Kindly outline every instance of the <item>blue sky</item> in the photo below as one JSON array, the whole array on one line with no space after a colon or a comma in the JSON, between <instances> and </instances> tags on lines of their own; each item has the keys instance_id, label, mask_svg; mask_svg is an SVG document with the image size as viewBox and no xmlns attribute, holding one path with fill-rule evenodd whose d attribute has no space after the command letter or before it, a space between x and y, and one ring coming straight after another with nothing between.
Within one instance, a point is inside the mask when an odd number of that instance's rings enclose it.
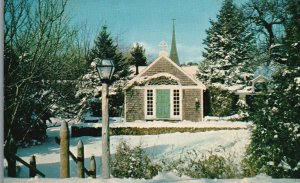
<instances>
[{"instance_id":1,"label":"blue sky","mask_svg":"<svg viewBox=\"0 0 300 183\"><path fill-rule=\"evenodd\" d=\"M152 59L158 55L159 49L159 44L163 39L168 45L167 50L170 50L172 34L172 19L175 18L177 47L179 58L181 63L194 62L200 61L202 57L203 46L203 40L206 36L205 30L210 27L209 19L215 20L217 14L221 7L223 0L69 0L68 11L72 21L76 24L80 24L85 23L92 40L94 39L102 25L106 24L109 30L113 36L117 36L121 46L130 46L136 42L140 42L145 47L147 55Z\"/></svg>"}]
</instances>

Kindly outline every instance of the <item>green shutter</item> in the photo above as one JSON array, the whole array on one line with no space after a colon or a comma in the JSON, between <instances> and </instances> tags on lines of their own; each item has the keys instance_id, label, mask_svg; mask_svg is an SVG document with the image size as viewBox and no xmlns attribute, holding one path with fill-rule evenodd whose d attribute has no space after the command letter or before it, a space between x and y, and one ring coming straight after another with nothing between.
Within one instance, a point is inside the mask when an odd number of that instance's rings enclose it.
<instances>
[{"instance_id":1,"label":"green shutter","mask_svg":"<svg viewBox=\"0 0 300 183\"><path fill-rule=\"evenodd\" d=\"M156 117L159 118L170 118L170 90L156 90Z\"/></svg>"}]
</instances>

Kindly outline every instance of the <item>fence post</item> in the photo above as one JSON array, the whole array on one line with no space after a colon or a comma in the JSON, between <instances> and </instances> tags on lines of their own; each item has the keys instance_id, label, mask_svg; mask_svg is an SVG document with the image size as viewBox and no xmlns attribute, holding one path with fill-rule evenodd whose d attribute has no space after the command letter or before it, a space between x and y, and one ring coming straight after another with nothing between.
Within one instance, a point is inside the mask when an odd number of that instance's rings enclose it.
<instances>
[{"instance_id":1,"label":"fence post","mask_svg":"<svg viewBox=\"0 0 300 183\"><path fill-rule=\"evenodd\" d=\"M83 178L85 177L84 170L84 146L82 141L80 139L77 146L77 173L79 178Z\"/></svg>"},{"instance_id":2,"label":"fence post","mask_svg":"<svg viewBox=\"0 0 300 183\"><path fill-rule=\"evenodd\" d=\"M14 177L18 176L16 174L16 161L15 157L14 157L17 151L17 148L14 140L11 136L11 139L6 143L8 143L4 148L4 153L6 158L8 162L7 161L8 165L8 176L10 177Z\"/></svg>"},{"instance_id":3,"label":"fence post","mask_svg":"<svg viewBox=\"0 0 300 183\"><path fill-rule=\"evenodd\" d=\"M93 156L91 156L90 161L89 171L90 177L95 178L96 178L96 166L95 157Z\"/></svg>"},{"instance_id":4,"label":"fence post","mask_svg":"<svg viewBox=\"0 0 300 183\"><path fill-rule=\"evenodd\" d=\"M69 159L69 132L68 125L66 122L62 122L61 124L60 133L60 178L69 178L70 176Z\"/></svg>"},{"instance_id":5,"label":"fence post","mask_svg":"<svg viewBox=\"0 0 300 183\"><path fill-rule=\"evenodd\" d=\"M35 171L36 167L36 157L33 155L30 160L30 165L35 168L35 169L31 168L29 168L29 177L35 177L36 175L36 171Z\"/></svg>"}]
</instances>

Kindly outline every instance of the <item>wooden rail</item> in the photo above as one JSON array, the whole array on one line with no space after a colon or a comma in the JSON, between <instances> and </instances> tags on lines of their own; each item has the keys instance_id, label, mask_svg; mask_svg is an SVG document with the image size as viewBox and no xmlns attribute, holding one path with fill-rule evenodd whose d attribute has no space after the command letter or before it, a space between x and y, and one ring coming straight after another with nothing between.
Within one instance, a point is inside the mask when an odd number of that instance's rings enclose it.
<instances>
[{"instance_id":1,"label":"wooden rail","mask_svg":"<svg viewBox=\"0 0 300 183\"><path fill-rule=\"evenodd\" d=\"M75 155L69 150L69 153L71 157L76 164L78 163L78 161ZM60 138L59 137L55 137L55 140L58 145L60 144ZM88 170L84 167L84 171L89 177L90 175L90 174Z\"/></svg>"},{"instance_id":2,"label":"wooden rail","mask_svg":"<svg viewBox=\"0 0 300 183\"><path fill-rule=\"evenodd\" d=\"M28 167L28 168L33 170L38 174L43 177L45 177L45 174L44 174L33 166L29 164L25 161L16 155L14 155L14 158L25 166Z\"/></svg>"}]
</instances>

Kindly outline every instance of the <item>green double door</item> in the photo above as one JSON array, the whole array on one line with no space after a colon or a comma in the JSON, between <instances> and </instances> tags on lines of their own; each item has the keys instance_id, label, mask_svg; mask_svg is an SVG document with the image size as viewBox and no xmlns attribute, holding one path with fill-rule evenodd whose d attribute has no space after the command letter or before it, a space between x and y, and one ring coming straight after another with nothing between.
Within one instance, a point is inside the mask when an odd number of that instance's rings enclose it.
<instances>
[{"instance_id":1,"label":"green double door","mask_svg":"<svg viewBox=\"0 0 300 183\"><path fill-rule=\"evenodd\" d=\"M170 90L160 89L162 90L156 90L156 117L159 118L170 118Z\"/></svg>"}]
</instances>

